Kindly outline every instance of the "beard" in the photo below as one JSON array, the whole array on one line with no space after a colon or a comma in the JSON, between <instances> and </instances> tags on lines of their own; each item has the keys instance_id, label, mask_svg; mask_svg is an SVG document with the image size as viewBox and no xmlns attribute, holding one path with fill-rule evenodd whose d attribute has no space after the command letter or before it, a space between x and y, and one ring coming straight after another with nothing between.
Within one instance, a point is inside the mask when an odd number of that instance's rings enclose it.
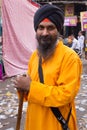
<instances>
[{"instance_id":1,"label":"beard","mask_svg":"<svg viewBox=\"0 0 87 130\"><path fill-rule=\"evenodd\" d=\"M58 37L56 34L53 38L51 35L44 36L40 36L36 35L36 38L38 43L37 48L39 53L43 58L47 58L53 54L57 41Z\"/></svg>"}]
</instances>

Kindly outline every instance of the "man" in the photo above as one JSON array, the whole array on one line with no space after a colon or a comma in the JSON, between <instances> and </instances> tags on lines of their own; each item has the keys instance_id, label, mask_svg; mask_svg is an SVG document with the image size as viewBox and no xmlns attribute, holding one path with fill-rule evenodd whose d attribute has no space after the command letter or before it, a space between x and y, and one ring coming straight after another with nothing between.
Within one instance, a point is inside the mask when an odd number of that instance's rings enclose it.
<instances>
[{"instance_id":1,"label":"man","mask_svg":"<svg viewBox=\"0 0 87 130\"><path fill-rule=\"evenodd\" d=\"M59 110L65 119L66 121L69 114L71 108L70 118L69 119L68 126L70 130L77 130L76 115L74 100L78 92L80 85L80 80L82 64L79 58L75 52L71 49L63 44L62 41L58 40L59 35L63 27L64 20L64 16L62 10L53 5L47 4L37 10L34 17L34 28L36 32L37 45L37 49L32 55L29 62L28 69L28 76L25 77L21 76L17 78L14 82L17 89L22 89L26 91L27 91L27 95L25 92L25 100L28 101L28 105L27 109L26 118L25 130L62 130L62 126L53 113L51 109L51 107L59 108ZM38 70L39 68L41 71L40 64L42 67L42 72L43 70L42 76L44 81L40 82L40 76ZM39 59L42 59L42 64L41 62Z\"/></svg>"},{"instance_id":2,"label":"man","mask_svg":"<svg viewBox=\"0 0 87 130\"><path fill-rule=\"evenodd\" d=\"M72 42L72 44L71 48L74 50L75 49L80 49L80 45L78 41L75 37L74 34L72 34L68 37L71 38Z\"/></svg>"},{"instance_id":3,"label":"man","mask_svg":"<svg viewBox=\"0 0 87 130\"><path fill-rule=\"evenodd\" d=\"M81 50L79 41L75 38L74 34L72 34L68 37L70 38L72 42L72 46L71 47L79 56L80 58L81 54Z\"/></svg>"},{"instance_id":4,"label":"man","mask_svg":"<svg viewBox=\"0 0 87 130\"><path fill-rule=\"evenodd\" d=\"M84 46L84 42L85 38L83 34L82 35L82 31L79 31L78 36L78 42L80 43L81 55L82 57Z\"/></svg>"},{"instance_id":5,"label":"man","mask_svg":"<svg viewBox=\"0 0 87 130\"><path fill-rule=\"evenodd\" d=\"M64 44L68 46L68 47L72 47L72 41L71 36L68 36L68 37L64 39Z\"/></svg>"}]
</instances>

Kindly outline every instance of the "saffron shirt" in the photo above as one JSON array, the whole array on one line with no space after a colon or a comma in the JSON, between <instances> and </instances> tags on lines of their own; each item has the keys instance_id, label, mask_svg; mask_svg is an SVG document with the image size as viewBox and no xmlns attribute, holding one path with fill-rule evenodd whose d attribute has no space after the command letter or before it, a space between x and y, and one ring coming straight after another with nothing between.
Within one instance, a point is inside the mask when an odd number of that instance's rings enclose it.
<instances>
[{"instance_id":1,"label":"saffron shirt","mask_svg":"<svg viewBox=\"0 0 87 130\"><path fill-rule=\"evenodd\" d=\"M76 53L71 49L63 44L62 41L58 41L60 42L56 45L55 51L51 57L49 59L45 60L43 58L42 65L44 81L44 85L43 83L40 83L38 72L38 67L39 57L37 51L34 52L31 57L29 62L28 69L28 73L32 80L30 86L30 91L26 99L28 101L28 105L27 109L26 118L25 130L62 130L62 128L60 124L56 118L55 117L50 108L51 107L58 107L58 108L66 120L71 107L72 105L72 109L69 122L68 125L70 129L71 130L77 130L77 123L76 114L75 105L74 101L80 87L80 80L82 69L82 65L81 61Z\"/></svg>"}]
</instances>

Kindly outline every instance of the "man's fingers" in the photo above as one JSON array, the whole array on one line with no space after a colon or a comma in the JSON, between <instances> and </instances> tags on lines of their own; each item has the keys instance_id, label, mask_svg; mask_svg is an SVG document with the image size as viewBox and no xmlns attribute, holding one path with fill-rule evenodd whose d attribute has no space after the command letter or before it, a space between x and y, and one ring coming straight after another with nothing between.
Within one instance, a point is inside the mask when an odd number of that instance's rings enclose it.
<instances>
[{"instance_id":1,"label":"man's fingers","mask_svg":"<svg viewBox=\"0 0 87 130\"><path fill-rule=\"evenodd\" d=\"M18 85L17 80L13 79L11 79L12 84L11 85L16 88L18 89Z\"/></svg>"}]
</instances>

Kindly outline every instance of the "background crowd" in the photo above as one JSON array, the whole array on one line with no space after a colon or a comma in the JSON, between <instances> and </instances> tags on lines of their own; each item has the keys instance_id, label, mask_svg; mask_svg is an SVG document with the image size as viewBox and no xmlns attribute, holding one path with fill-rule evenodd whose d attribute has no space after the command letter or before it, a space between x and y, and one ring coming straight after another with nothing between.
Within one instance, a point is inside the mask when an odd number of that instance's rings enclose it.
<instances>
[{"instance_id":1,"label":"background crowd","mask_svg":"<svg viewBox=\"0 0 87 130\"><path fill-rule=\"evenodd\" d=\"M66 39L65 37L63 41L64 43L64 44L76 51L76 54L77 52L80 57L81 58L83 54L85 46L85 36L84 36L82 31L79 31L78 34L77 38L73 35L75 34L70 34Z\"/></svg>"}]
</instances>

